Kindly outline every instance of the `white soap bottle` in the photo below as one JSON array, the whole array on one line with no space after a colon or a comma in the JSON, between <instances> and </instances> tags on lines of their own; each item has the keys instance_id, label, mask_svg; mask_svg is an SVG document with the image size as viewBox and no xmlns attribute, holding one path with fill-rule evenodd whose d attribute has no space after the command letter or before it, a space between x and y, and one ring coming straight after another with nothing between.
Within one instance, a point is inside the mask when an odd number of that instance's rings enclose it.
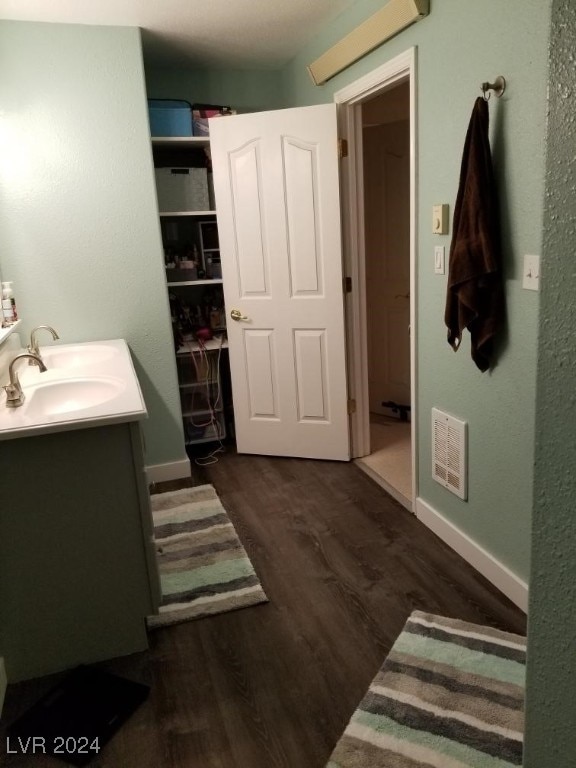
<instances>
[{"instance_id":1,"label":"white soap bottle","mask_svg":"<svg viewBox=\"0 0 576 768\"><path fill-rule=\"evenodd\" d=\"M2 308L2 322L3 326L9 326L14 324L18 318L13 289L13 281L1 282L2 294L1 304Z\"/></svg>"}]
</instances>

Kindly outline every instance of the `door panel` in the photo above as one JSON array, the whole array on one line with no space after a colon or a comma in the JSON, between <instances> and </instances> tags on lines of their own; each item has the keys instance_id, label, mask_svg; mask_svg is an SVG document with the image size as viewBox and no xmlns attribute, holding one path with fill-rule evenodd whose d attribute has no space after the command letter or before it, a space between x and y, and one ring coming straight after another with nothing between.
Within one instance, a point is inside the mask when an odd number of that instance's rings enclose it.
<instances>
[{"instance_id":1,"label":"door panel","mask_svg":"<svg viewBox=\"0 0 576 768\"><path fill-rule=\"evenodd\" d=\"M210 120L211 148L226 306L237 443L239 452L347 460L349 455L336 120L335 104L234 116ZM230 318L230 310L237 309L243 319L235 321Z\"/></svg>"}]
</instances>

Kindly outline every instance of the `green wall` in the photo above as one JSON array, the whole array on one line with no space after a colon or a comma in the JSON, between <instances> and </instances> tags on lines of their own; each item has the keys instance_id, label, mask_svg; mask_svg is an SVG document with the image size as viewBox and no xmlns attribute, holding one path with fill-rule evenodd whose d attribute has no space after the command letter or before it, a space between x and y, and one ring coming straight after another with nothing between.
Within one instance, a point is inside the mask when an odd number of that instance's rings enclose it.
<instances>
[{"instance_id":1,"label":"green wall","mask_svg":"<svg viewBox=\"0 0 576 768\"><path fill-rule=\"evenodd\" d=\"M13 281L25 339L35 325L49 323L58 330L62 343L124 337L132 349L150 418L145 424L147 465L186 459L179 408L177 383L156 202L139 29L16 22L0 22L0 260L3 279Z\"/></svg>"},{"instance_id":2,"label":"green wall","mask_svg":"<svg viewBox=\"0 0 576 768\"><path fill-rule=\"evenodd\" d=\"M314 87L305 66L383 5L380 0L360 0L293 60L283 73L288 107L332 101L334 93L412 46L417 46L418 221L417 250L419 496L524 580L528 577L534 435L537 330L539 294L521 289L523 254L541 253L541 241L547 72L546 53L551 0L526 2L522 0L444 0L431 2L431 14L323 85ZM431 235L432 204L448 202L452 218L464 139L472 107L482 81L492 80L501 73L509 84L504 98L490 102L492 148L501 197L508 325L497 366L492 373L480 373L471 361L468 333L457 354L447 345L443 317L447 278L433 273L433 247L443 243L448 251L450 238ZM469 501L462 502L431 479L431 409L434 405L469 423Z\"/></svg>"},{"instance_id":3,"label":"green wall","mask_svg":"<svg viewBox=\"0 0 576 768\"><path fill-rule=\"evenodd\" d=\"M268 109L276 109L285 106L282 77L280 71L268 70L222 70L204 69L188 70L184 69L156 68L146 65L146 81L148 96L152 98L164 98L183 99L191 102L226 105L236 109L240 112L250 112Z\"/></svg>"},{"instance_id":4,"label":"green wall","mask_svg":"<svg viewBox=\"0 0 576 768\"><path fill-rule=\"evenodd\" d=\"M576 632L576 514L576 441L574 431L576 419L576 318L574 307L576 292L576 271L574 264L576 221L576 147L575 114L576 72L573 59L576 48L576 9L572 0L554 0L550 52L550 81L543 250L543 270L538 357L536 440L531 585L529 612L525 768L572 768L576 763L576 665L574 656Z\"/></svg>"}]
</instances>

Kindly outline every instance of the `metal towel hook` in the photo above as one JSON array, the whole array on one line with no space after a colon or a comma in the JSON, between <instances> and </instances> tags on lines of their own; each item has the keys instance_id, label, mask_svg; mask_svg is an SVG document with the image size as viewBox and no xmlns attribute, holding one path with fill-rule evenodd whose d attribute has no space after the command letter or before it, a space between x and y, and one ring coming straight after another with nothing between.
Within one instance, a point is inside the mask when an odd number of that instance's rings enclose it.
<instances>
[{"instance_id":1,"label":"metal towel hook","mask_svg":"<svg viewBox=\"0 0 576 768\"><path fill-rule=\"evenodd\" d=\"M490 99L492 90L499 99L504 94L506 87L506 81L504 77L500 75L495 79L494 83L486 82L481 83L481 90L482 90L484 99L487 101Z\"/></svg>"}]
</instances>

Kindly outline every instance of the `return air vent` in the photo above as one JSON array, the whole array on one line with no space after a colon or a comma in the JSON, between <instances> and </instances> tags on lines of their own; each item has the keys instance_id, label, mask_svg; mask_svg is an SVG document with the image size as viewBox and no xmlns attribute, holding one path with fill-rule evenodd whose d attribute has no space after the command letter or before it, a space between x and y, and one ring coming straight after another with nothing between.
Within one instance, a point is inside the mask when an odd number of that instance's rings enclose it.
<instances>
[{"instance_id":1,"label":"return air vent","mask_svg":"<svg viewBox=\"0 0 576 768\"><path fill-rule=\"evenodd\" d=\"M433 407L432 412L432 476L437 482L464 500L467 500L467 467L466 444L466 422L457 419Z\"/></svg>"}]
</instances>

